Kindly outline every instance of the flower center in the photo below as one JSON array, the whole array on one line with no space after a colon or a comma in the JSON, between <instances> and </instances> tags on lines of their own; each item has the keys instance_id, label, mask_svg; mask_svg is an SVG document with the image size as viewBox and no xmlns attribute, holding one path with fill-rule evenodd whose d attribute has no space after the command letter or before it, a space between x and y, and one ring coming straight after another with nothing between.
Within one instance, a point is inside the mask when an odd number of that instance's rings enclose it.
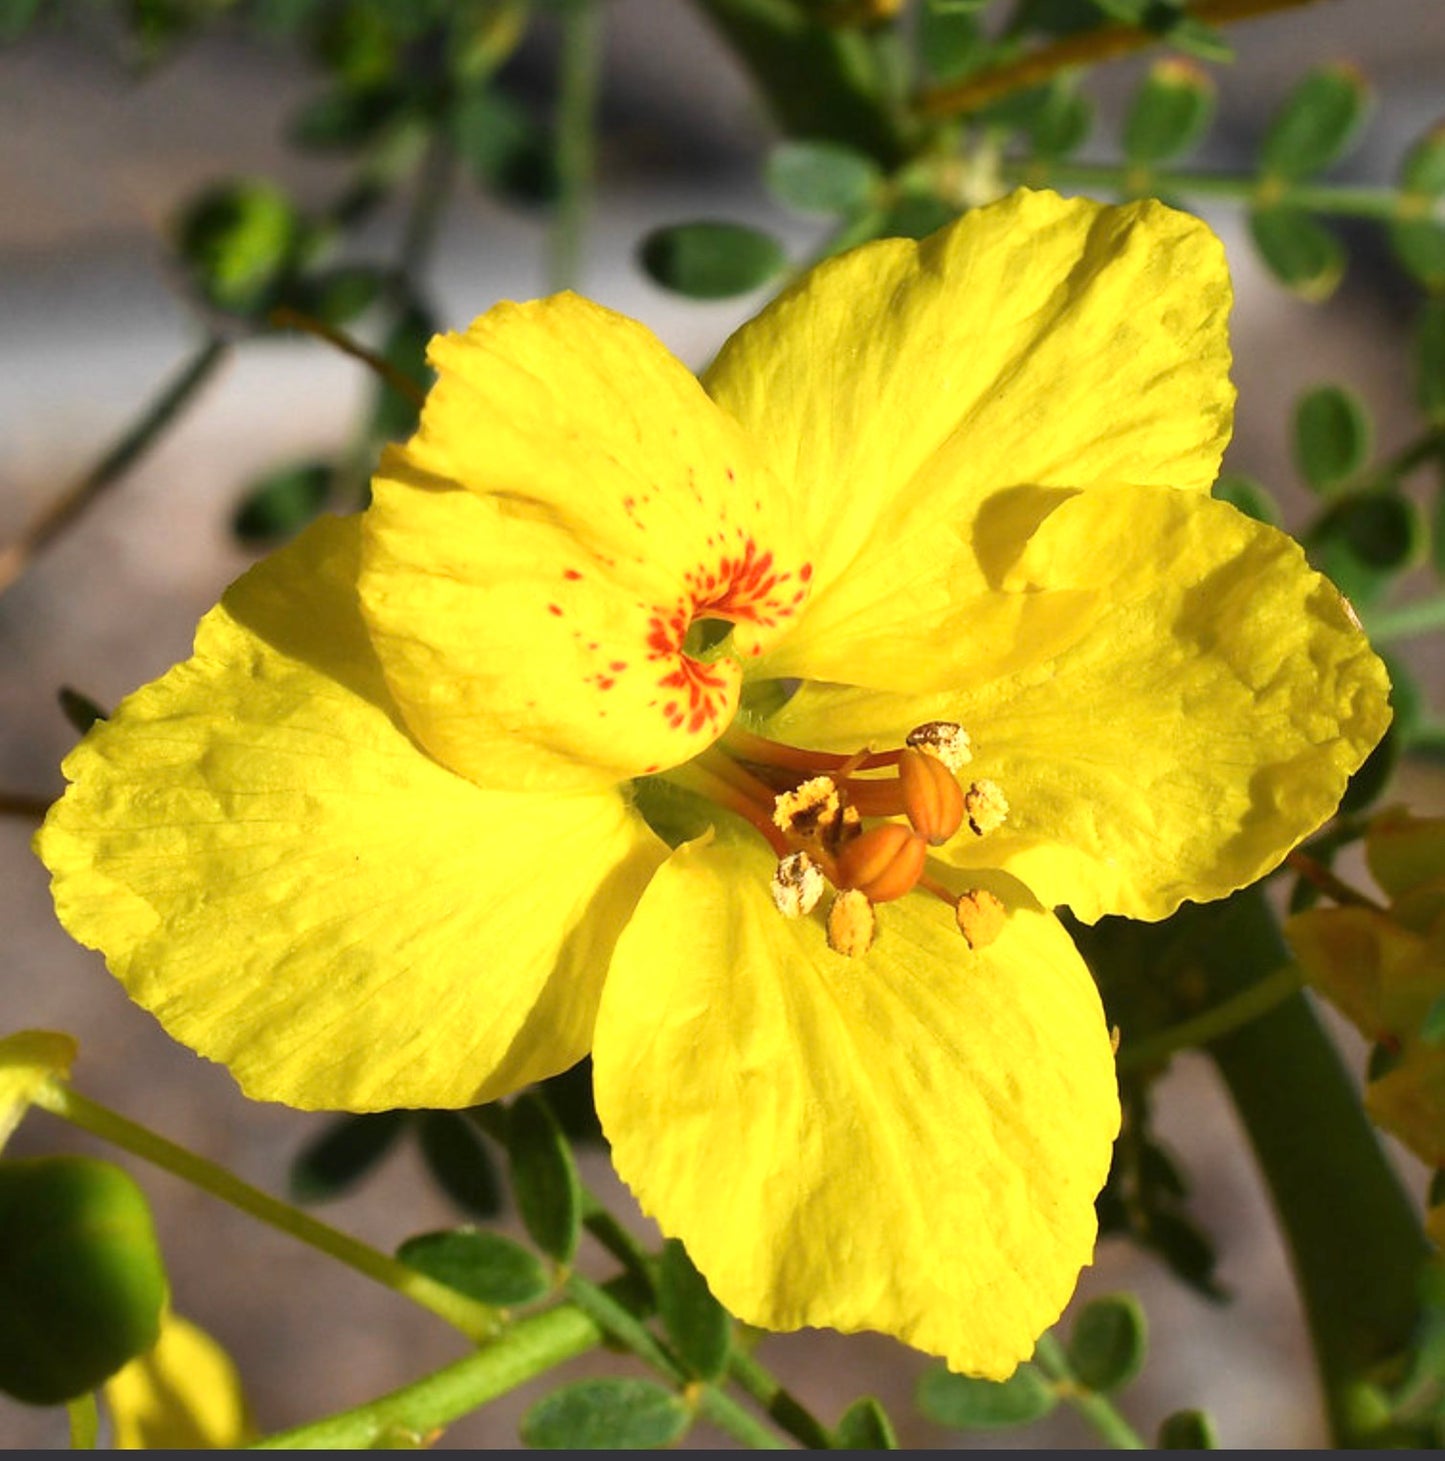
<instances>
[{"instance_id":1,"label":"flower center","mask_svg":"<svg viewBox=\"0 0 1445 1461\"><path fill-rule=\"evenodd\" d=\"M780 859L771 884L775 904L785 917L810 915L830 885L835 891L825 918L829 945L837 952L859 956L871 945L876 927L874 905L894 901L917 888L953 906L960 930L971 949L981 948L998 936L1004 921L1003 904L985 889L972 889L957 897L926 871L928 848L946 843L966 825L972 835L982 836L1002 825L1009 808L1000 787L985 778L964 784L957 773L971 760L970 738L953 722L931 722L911 730L902 748L847 756L792 747L733 726L687 768L686 782L715 802L742 816L764 837Z\"/></svg>"}]
</instances>

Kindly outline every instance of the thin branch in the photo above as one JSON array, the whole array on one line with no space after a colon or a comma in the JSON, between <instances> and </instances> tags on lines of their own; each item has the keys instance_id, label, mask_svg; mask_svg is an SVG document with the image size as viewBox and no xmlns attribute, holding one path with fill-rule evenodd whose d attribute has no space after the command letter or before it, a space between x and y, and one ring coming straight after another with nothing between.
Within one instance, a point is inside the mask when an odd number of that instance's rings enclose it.
<instances>
[{"instance_id":1,"label":"thin branch","mask_svg":"<svg viewBox=\"0 0 1445 1461\"><path fill-rule=\"evenodd\" d=\"M320 320L284 305L270 312L269 322L278 328L293 329L315 336L368 366L394 390L420 409L425 399L425 392L419 384L379 354L342 332Z\"/></svg>"},{"instance_id":2,"label":"thin branch","mask_svg":"<svg viewBox=\"0 0 1445 1461\"><path fill-rule=\"evenodd\" d=\"M0 816L12 816L39 822L43 821L51 804L51 800L24 794L0 791Z\"/></svg>"}]
</instances>

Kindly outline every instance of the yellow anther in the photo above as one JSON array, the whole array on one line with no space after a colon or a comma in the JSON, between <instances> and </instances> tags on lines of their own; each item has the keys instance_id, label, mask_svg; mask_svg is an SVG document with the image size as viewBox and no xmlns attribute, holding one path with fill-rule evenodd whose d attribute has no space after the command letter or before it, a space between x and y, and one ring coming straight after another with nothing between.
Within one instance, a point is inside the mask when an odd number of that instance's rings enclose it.
<instances>
[{"instance_id":1,"label":"yellow anther","mask_svg":"<svg viewBox=\"0 0 1445 1461\"><path fill-rule=\"evenodd\" d=\"M972 760L971 739L959 724L946 721L932 721L914 728L906 737L906 745L936 757L953 773Z\"/></svg>"},{"instance_id":2,"label":"yellow anther","mask_svg":"<svg viewBox=\"0 0 1445 1461\"><path fill-rule=\"evenodd\" d=\"M959 928L970 950L979 950L994 942L1002 932L1007 920L1005 904L987 889L973 889L961 894L956 905L956 917Z\"/></svg>"},{"instance_id":3,"label":"yellow anther","mask_svg":"<svg viewBox=\"0 0 1445 1461\"><path fill-rule=\"evenodd\" d=\"M926 842L908 827L894 822L871 827L850 843L837 857L838 880L843 887L860 891L872 902L887 902L901 897L915 886L923 870L927 852Z\"/></svg>"},{"instance_id":4,"label":"yellow anther","mask_svg":"<svg viewBox=\"0 0 1445 1461\"><path fill-rule=\"evenodd\" d=\"M867 952L873 939L876 923L872 906L866 896L856 888L840 892L834 899L827 914L827 941L831 950L848 957L857 957Z\"/></svg>"},{"instance_id":5,"label":"yellow anther","mask_svg":"<svg viewBox=\"0 0 1445 1461\"><path fill-rule=\"evenodd\" d=\"M973 832L980 836L997 829L1004 823L1007 817L1009 806L1001 788L992 780L982 779L971 784L963 795L964 813Z\"/></svg>"},{"instance_id":6,"label":"yellow anther","mask_svg":"<svg viewBox=\"0 0 1445 1461\"><path fill-rule=\"evenodd\" d=\"M898 775L902 793L904 812L915 831L935 847L946 842L959 830L964 814L963 792L954 774L939 757L921 749L908 748L901 753L898 765Z\"/></svg>"},{"instance_id":7,"label":"yellow anther","mask_svg":"<svg viewBox=\"0 0 1445 1461\"><path fill-rule=\"evenodd\" d=\"M789 854L780 861L772 878L771 891L776 907L785 917L794 918L804 916L811 912L820 900L826 885L824 874L806 852L799 851Z\"/></svg>"}]
</instances>

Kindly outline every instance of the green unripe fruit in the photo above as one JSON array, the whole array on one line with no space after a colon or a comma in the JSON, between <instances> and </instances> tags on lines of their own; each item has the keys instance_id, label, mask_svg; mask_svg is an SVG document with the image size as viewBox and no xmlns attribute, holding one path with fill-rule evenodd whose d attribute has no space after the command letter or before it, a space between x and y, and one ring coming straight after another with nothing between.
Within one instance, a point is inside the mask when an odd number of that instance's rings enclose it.
<instances>
[{"instance_id":1,"label":"green unripe fruit","mask_svg":"<svg viewBox=\"0 0 1445 1461\"><path fill-rule=\"evenodd\" d=\"M168 1283L148 1206L138 1185L120 1168L96 1159L65 1156L0 1162L0 1390L28 1404L55 1405L85 1394L156 1343Z\"/></svg>"}]
</instances>

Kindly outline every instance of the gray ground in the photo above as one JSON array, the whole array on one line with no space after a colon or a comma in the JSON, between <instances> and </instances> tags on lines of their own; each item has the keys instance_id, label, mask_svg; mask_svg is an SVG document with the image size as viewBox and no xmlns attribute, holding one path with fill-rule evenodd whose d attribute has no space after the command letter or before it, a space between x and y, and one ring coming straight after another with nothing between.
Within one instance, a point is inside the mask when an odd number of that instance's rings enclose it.
<instances>
[{"instance_id":1,"label":"gray ground","mask_svg":"<svg viewBox=\"0 0 1445 1461\"><path fill-rule=\"evenodd\" d=\"M210 42L138 85L93 49L52 38L0 54L0 543L89 462L184 355L195 332L166 278L156 234L175 204L199 184L225 172L278 171L306 194L325 194L330 170L280 151L277 120L306 79L281 57ZM340 442L366 383L351 364L307 344L248 346L156 453L0 603L0 787L50 795L71 733L54 707L54 688L68 682L108 704L187 653L193 623L246 561L228 541L225 520L239 486L266 467ZM1160 1089L1160 1127L1199 1181L1198 1215L1221 1240L1229 1306L1207 1307L1131 1252L1105 1245L1080 1294L1135 1287L1145 1295L1157 1348L1127 1407L1146 1430L1183 1404L1210 1407L1229 1446L1309 1446L1322 1440L1300 1316L1260 1187L1207 1064L1183 1058ZM606 83L616 129L590 253L589 290L646 320L686 359L701 363L752 305L679 306L643 281L628 260L633 241L651 225L706 213L769 222L805 248L807 229L772 212L747 167L766 135L741 82L684 7L661 0L616 0ZM461 1352L438 1322L165 1176L142 1173L155 1204L179 1308L215 1332L239 1359L264 1426L281 1427L365 1399ZM55 925L24 825L0 821L0 926L5 930L0 1027L56 1026L79 1036L83 1089L273 1190L317 1119L243 1102L227 1075L172 1044ZM1299 304L1263 280L1232 213L1218 212L1241 296L1234 324L1240 423L1227 465L1287 485L1286 403L1319 379L1344 379L1369 398L1386 444L1401 444L1413 429L1401 336L1406 314L1379 261L1361 260L1340 296L1323 307ZM1241 33L1247 61L1220 76L1224 110L1214 161L1254 135L1290 80L1312 62L1349 54L1380 84L1381 111L1351 174L1386 178L1404 143L1441 115L1445 28L1440 0L1339 0ZM909 1413L919 1359L883 1339L812 1335L768 1340L764 1353L826 1417L863 1390L882 1396L912 1446L954 1444ZM447 216L435 282L449 322L462 322L499 297L542 289L538 224L465 198ZM383 1247L452 1219L407 1150L359 1197L336 1204L325 1216ZM0 1446L63 1446L64 1418L0 1401ZM507 1444L526 1394L454 1428L452 1445ZM15 1142L16 1153L49 1150L68 1138L49 1118L34 1117ZM1445 811L1443 786L1420 775L1400 789L1425 810ZM1068 1416L1028 1439L1086 1446L1090 1435ZM1133 65L1104 91L1113 115Z\"/></svg>"}]
</instances>

